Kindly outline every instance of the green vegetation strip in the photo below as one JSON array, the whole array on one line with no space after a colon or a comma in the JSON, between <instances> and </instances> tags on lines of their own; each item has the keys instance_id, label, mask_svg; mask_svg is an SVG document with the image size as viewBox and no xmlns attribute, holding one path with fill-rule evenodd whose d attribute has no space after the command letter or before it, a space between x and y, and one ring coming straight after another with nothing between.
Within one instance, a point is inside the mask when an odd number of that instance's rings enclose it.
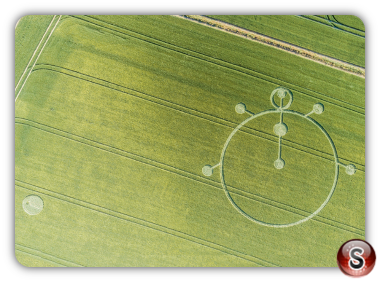
<instances>
[{"instance_id":1,"label":"green vegetation strip","mask_svg":"<svg viewBox=\"0 0 380 282\"><path fill-rule=\"evenodd\" d=\"M20 237L19 241L33 241L41 249L52 252L60 251L61 255L69 258L75 253L75 260L82 259L86 266L94 267L149 266L222 266L226 267L239 266L276 266L272 264L259 259L189 235L134 217L83 201L15 180L17 184L18 197L32 193L37 194L50 204L50 207L46 207L39 221L39 226L34 226L32 221L21 215L22 211L16 208L16 213L20 214L20 218L16 223L16 232L25 233L25 226L34 234L46 237L46 242L34 239L26 240ZM51 241L57 231L65 236L60 242ZM77 218L79 214L82 219L73 223L73 218ZM71 225L71 230L64 229L67 224ZM65 245L68 241L71 245ZM209 261L207 257L213 257ZM81 240L76 239L79 235Z\"/></svg>"},{"instance_id":2,"label":"green vegetation strip","mask_svg":"<svg viewBox=\"0 0 380 282\"><path fill-rule=\"evenodd\" d=\"M16 124L22 124L42 131L60 136L104 151L113 154L133 160L176 175L203 184L205 189L214 188L221 190L220 182L213 179L209 179L190 172L173 167L126 151L115 148L75 135L44 125L29 121L24 119L16 118ZM248 192L233 186L229 184L229 188L234 196L236 195L252 201L254 201L261 205L263 204L268 207L272 207L279 211L291 212L302 217L306 217L311 213L307 211L299 209L259 195ZM364 229L360 229L343 223L336 220L332 220L319 214L314 220L318 221L329 226L354 233L361 236L364 236ZM339 193L337 193L339 198Z\"/></svg>"},{"instance_id":3,"label":"green vegetation strip","mask_svg":"<svg viewBox=\"0 0 380 282\"><path fill-rule=\"evenodd\" d=\"M320 54L314 52L283 41L278 40L250 30L244 29L222 21L213 19L208 17L197 15L185 15L181 16L176 16L182 18L191 20L220 30L226 32L252 40L256 41L269 46L285 51L328 66L343 71L353 74L360 77L365 77L365 69L361 67L350 64L343 61L339 60Z\"/></svg>"},{"instance_id":4,"label":"green vegetation strip","mask_svg":"<svg viewBox=\"0 0 380 282\"><path fill-rule=\"evenodd\" d=\"M270 108L269 97L262 94L271 92L281 81L270 81L255 74L246 75L241 67L224 64L209 57L197 55L192 52L183 53L182 49L172 49L164 43L152 40L148 37L136 38L131 35L126 35L109 33L99 32L97 28L72 18L68 18L63 21L72 34L69 38L63 34L56 34L55 38L61 40L45 56L41 56L41 62L59 66L87 75L87 81L89 76L113 83L112 87L126 87L147 97L160 98L158 102L167 101L193 110L193 114L206 113L207 117L216 116L221 120L226 120L238 124L241 117L234 112L233 108L244 96L244 103L252 106L251 111L256 112ZM328 105L322 97L308 97L316 94L302 95L305 88L297 87L298 92L294 91L298 97L292 109L307 113L314 103L321 102L325 104L326 114L319 117L319 122L327 126L338 149L339 156L357 164L364 165L364 149L363 145L364 135L364 116L348 110L335 100L327 100L333 104ZM308 147L312 147L314 143L313 137L304 133L305 138L300 138L296 136L289 141ZM350 80L345 95L346 101L351 98L350 89L357 87L354 80ZM261 126L258 131L273 135L272 127ZM317 149L331 156L331 147L322 145ZM98 41L107 40L110 45L106 46L101 45L94 49L94 40ZM338 118L351 122L351 126L347 128L345 123L330 122ZM74 60L84 55L90 59L83 63ZM327 76L318 79L330 79L332 83L338 83L337 78ZM360 94L352 92L352 99L360 102ZM67 50L60 56L53 55L63 48ZM284 63L291 66L295 63L290 58ZM182 22L184 21L171 17L164 18ZM349 146L350 150L341 150L342 146ZM98 69L95 62L101 63L103 67ZM329 82L323 82L320 86L324 86ZM67 57L69 53L73 53L72 57ZM195 24L195 27L206 28ZM296 127L304 125L296 123ZM161 17L155 22L160 23ZM130 50L125 53L125 47ZM82 36L87 33L91 36ZM231 53L226 52L226 56Z\"/></svg>"},{"instance_id":5,"label":"green vegetation strip","mask_svg":"<svg viewBox=\"0 0 380 282\"><path fill-rule=\"evenodd\" d=\"M68 69L47 64L37 64L34 71L43 70L47 70L78 79L114 90L155 104L161 107L166 107L173 110L220 125L233 129L239 124L233 120L218 117L212 114L203 112L196 109L189 108L188 106L182 105L150 95L106 81L74 71ZM311 146L314 138L312 136L309 141L309 147L303 139L299 144L295 138L288 138L283 141L283 146L293 148L306 153L314 157L316 156L334 162L334 158L332 152L328 147L328 144L324 144L327 148L326 152L320 148L316 149ZM264 127L258 129L249 125L241 129L241 131L250 135L254 135L258 137L274 143L278 142L277 137L273 135L270 126L266 128ZM364 172L365 166L357 161L342 158L339 159L346 163L349 162L354 164L360 170ZM235 115L234 111L231 111L231 117ZM299 126L304 127L302 121Z\"/></svg>"},{"instance_id":6,"label":"green vegetation strip","mask_svg":"<svg viewBox=\"0 0 380 282\"><path fill-rule=\"evenodd\" d=\"M181 18L169 16L130 16L126 17L118 16L76 16L75 19L89 23L88 28L93 30L84 29L83 31L91 33L96 30L102 33L106 32L125 39L136 39L158 47L163 51L170 50L194 59L208 62L229 71L224 74L238 73L247 78L251 77L272 83L275 88L280 85L299 92L306 95L330 102L364 115L365 101L365 80L361 77L357 76L317 63L278 49L270 48L266 45L227 33L190 21L185 21ZM217 79L216 74L207 76L209 83L213 86L213 79ZM225 87L221 93L230 87ZM69 29L75 29L80 27L72 27ZM93 32L94 36L97 36L97 32ZM122 48L118 44L116 49ZM178 61L175 66L182 63ZM112 76L108 80L113 81ZM152 70L156 67L151 65ZM157 84L161 89L162 85Z\"/></svg>"}]
</instances>

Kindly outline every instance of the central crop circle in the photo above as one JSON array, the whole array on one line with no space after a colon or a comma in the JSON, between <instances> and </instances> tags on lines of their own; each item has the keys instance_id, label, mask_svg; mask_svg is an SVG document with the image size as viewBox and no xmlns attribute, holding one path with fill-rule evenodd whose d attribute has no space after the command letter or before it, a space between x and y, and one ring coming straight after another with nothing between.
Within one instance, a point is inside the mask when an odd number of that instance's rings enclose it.
<instances>
[{"instance_id":1,"label":"central crop circle","mask_svg":"<svg viewBox=\"0 0 380 282\"><path fill-rule=\"evenodd\" d=\"M287 133L288 129L287 125L283 123L277 123L274 127L274 131L276 135L280 136L284 136Z\"/></svg>"},{"instance_id":2,"label":"central crop circle","mask_svg":"<svg viewBox=\"0 0 380 282\"><path fill-rule=\"evenodd\" d=\"M238 212L250 220L262 225L270 227L281 228L293 226L304 222L310 219L319 213L325 206L331 198L337 184L338 177L339 171L338 159L336 149L334 144L332 140L328 134L319 124L309 117L295 111L285 110L283 108L280 110L268 110L251 116L238 125L231 133L227 139L225 143L221 154L220 163L220 178L222 186L228 199ZM232 198L229 192L224 176L224 159L227 148L231 140L236 133L246 124L256 118L264 115L271 114L280 114L278 113L286 114L290 114L298 116L306 119L319 128L328 140L331 146L333 153L335 161L335 175L332 186L328 195L326 199L319 207L319 208L308 216L298 221L292 223L282 224L275 224L261 221L252 217L242 210L235 202ZM283 168L285 163L279 159L275 165L276 168L279 169ZM284 131L280 129L281 133Z\"/></svg>"}]
</instances>

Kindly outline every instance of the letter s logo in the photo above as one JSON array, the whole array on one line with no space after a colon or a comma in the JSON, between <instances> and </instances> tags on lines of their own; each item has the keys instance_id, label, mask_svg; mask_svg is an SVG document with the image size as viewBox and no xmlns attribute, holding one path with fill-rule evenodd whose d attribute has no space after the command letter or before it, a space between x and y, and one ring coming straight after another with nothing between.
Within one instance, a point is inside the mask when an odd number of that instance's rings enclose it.
<instances>
[{"instance_id":1,"label":"letter s logo","mask_svg":"<svg viewBox=\"0 0 380 282\"><path fill-rule=\"evenodd\" d=\"M361 255L365 252L364 251L362 248L358 247L355 247L351 249L349 254L350 258L349 263L350 268L354 270L359 270L364 267L365 263L365 260L359 255Z\"/></svg>"}]
</instances>

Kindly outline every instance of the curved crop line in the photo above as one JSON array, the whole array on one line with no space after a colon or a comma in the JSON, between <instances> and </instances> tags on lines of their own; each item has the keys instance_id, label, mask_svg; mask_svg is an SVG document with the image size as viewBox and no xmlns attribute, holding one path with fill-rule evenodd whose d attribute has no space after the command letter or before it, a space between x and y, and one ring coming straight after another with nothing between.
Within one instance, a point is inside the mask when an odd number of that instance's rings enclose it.
<instances>
[{"instance_id":1,"label":"curved crop line","mask_svg":"<svg viewBox=\"0 0 380 282\"><path fill-rule=\"evenodd\" d=\"M30 126L49 133L86 145L126 158L148 165L167 172L176 174L183 177L197 182L203 184L210 186L214 188L221 189L219 185L212 185L203 181L198 180L193 177L201 178L203 180L207 180L214 183L218 183L219 182L208 180L198 176L186 171L161 163L157 162L153 160L124 151L98 142L93 141L83 137L77 136L73 134L65 132L66 133L104 146L144 159L170 168L185 173L190 174L192 177L187 176L183 174L160 167L156 165L116 153L87 143L83 142L61 135L40 128L35 126L24 123L16 122L20 124ZM251 198L246 196L238 192L242 192L252 195L254 194L239 189L235 187L230 187L238 191L232 193L251 200L279 209L302 216L304 215L272 204L266 203L260 200ZM352 231L321 221L315 218L314 220L327 225L349 232L357 234L363 236L362 234ZM283 203L278 202L279 204L302 211L308 213L308 212ZM339 224L355 229L360 230L359 228L347 225L347 224L335 221ZM320 216L318 217L334 222L334 220ZM49 127L58 131L63 131L49 126L43 125ZM276 201L270 199L266 199L275 203ZM265 198L260 196L256 196L259 198ZM21 117L16 119L22 119ZM27 120L31 122L33 121Z\"/></svg>"},{"instance_id":2,"label":"curved crop line","mask_svg":"<svg viewBox=\"0 0 380 282\"><path fill-rule=\"evenodd\" d=\"M45 32L42 37L38 44L29 61L27 65L18 82L15 88L15 92L21 80L25 74L30 64L38 49L44 38L53 22L56 16L55 14L54 16Z\"/></svg>"},{"instance_id":3,"label":"curved crop line","mask_svg":"<svg viewBox=\"0 0 380 282\"><path fill-rule=\"evenodd\" d=\"M340 32L342 32L350 34L364 39L365 37L366 36L361 34L365 34L365 31L343 24L336 20L335 15L326 15L321 16L317 15L297 15L297 17L301 17L307 20L308 20L332 27ZM330 22L333 21L337 24L341 26L341 27L337 27ZM330 21L330 16L334 19ZM356 33L352 31L356 31L358 33ZM342 28L343 27L347 28L346 29Z\"/></svg>"},{"instance_id":4,"label":"curved crop line","mask_svg":"<svg viewBox=\"0 0 380 282\"><path fill-rule=\"evenodd\" d=\"M358 33L353 32L342 28L341 27L337 27L330 22L332 21L328 18L324 18L316 16L316 17L320 18L325 21L323 21L317 20L304 15L298 15L298 17L301 17L307 20L308 20L321 24L325 26L328 26L337 30L341 32L347 33L360 38L363 39L365 38L365 35L360 35L365 32L358 29L352 28L354 27L347 26L336 21L336 23L349 29L357 31ZM325 22L327 21L328 23Z\"/></svg>"},{"instance_id":5,"label":"curved crop line","mask_svg":"<svg viewBox=\"0 0 380 282\"><path fill-rule=\"evenodd\" d=\"M268 227L283 228L294 226L302 223L307 221L312 218L320 212L327 204L331 198L335 190L337 184L339 173L339 164L337 152L334 144L331 138L325 129L318 123L313 119L305 115L295 111L281 109L281 111L277 110L267 110L251 116L238 125L232 132L227 139L222 150L220 161L220 177L223 188L227 197L230 202L238 212L248 219L254 222ZM224 175L224 158L226 150L232 138L236 132L248 122L260 116L270 113L278 113L282 112L287 113L294 114L307 119L315 125L322 131L329 141L334 153L335 161L335 175L334 182L331 189L329 194L326 199L318 209L314 212L305 218L295 222L286 224L273 224L265 222L259 220L254 218L243 211L234 201L230 195L225 182Z\"/></svg>"},{"instance_id":6,"label":"curved crop line","mask_svg":"<svg viewBox=\"0 0 380 282\"><path fill-rule=\"evenodd\" d=\"M130 90L157 100L162 102L153 101L149 99L118 89L110 87L110 86L69 74L60 71L47 68L42 66L47 64L38 64L38 68L34 69L34 71L40 70L44 70L51 71L78 79L86 81L90 83L111 89L134 97L148 101L164 107L166 107L176 111L203 119L216 124L232 128L237 125L237 123L218 117L202 112L198 110L180 105L164 99L158 98L149 94L129 88L91 76L75 71L65 68L52 65L48 65L54 67L64 69L85 76L111 84L120 87ZM331 156L331 155L323 151L315 149L299 143L288 140L284 141L289 144L285 144L283 145L307 154L324 159L328 161L333 161L325 156L319 155L312 152L313 151L326 155ZM247 127L241 130L243 133L270 141L271 142L278 142L268 138L272 136L265 132L255 129ZM163 104L162 101L171 105L178 107L185 108L182 110ZM363 165L349 160L343 159L359 166L363 166ZM296 148L290 144L294 144L301 147L305 149ZM185 111L188 110L193 111L200 114L190 113ZM206 117L212 117L220 121L215 121ZM364 169L357 168L357 170L364 172ZM266 136L261 136L256 133L262 134ZM221 121L225 122L229 124L223 124ZM199 114L207 116L205 117L199 115ZM311 150L312 151L307 151L306 149Z\"/></svg>"},{"instance_id":7,"label":"curved crop line","mask_svg":"<svg viewBox=\"0 0 380 282\"><path fill-rule=\"evenodd\" d=\"M15 119L25 120L29 122L41 125L79 138L113 149L132 155L136 157L156 163L169 168L173 169L174 171L164 168L158 166L145 161L145 162L134 158L117 153L113 152L109 150L92 145L88 143L76 140L70 137L64 136L45 129L40 128L36 126L21 122L14 122L24 125L30 126L49 133L74 141L108 152L114 154L148 165L149 165L167 172L173 173L178 175L203 184L210 186L214 188L220 189L220 182L215 181L206 179L209 181L215 183L214 185L198 180L193 177L201 178L202 180L206 180L192 173L169 165L155 161L145 157L141 156L95 141L56 128L23 118L18 117ZM237 192L230 192L245 198L276 208L295 214L302 216L305 216L297 212L286 209L282 207L276 206L272 204L266 203L261 200L252 198L251 197L256 195L253 194L232 186L230 188L252 195L249 197ZM279 202L269 199L266 200L279 203L283 205L309 214L310 212ZM317 219L313 219L313 220L330 225L336 228L340 229L360 235L363 235L328 223L326 223L321 221ZM360 228L355 227L336 221L340 224L354 229L361 230ZM191 175L191 177L180 173L175 170ZM328 218L318 216L327 220L331 220ZM266 198L259 196L256 197L267 199Z\"/></svg>"},{"instance_id":8,"label":"curved crop line","mask_svg":"<svg viewBox=\"0 0 380 282\"><path fill-rule=\"evenodd\" d=\"M133 35L123 32L117 30L113 28L108 27L104 25L92 22L81 17L71 16L72 18L86 22L103 28L106 30L110 30L138 40L146 42L162 48L166 49L200 60L206 62L252 77L274 84L281 84L288 87L293 89L298 88L296 91L303 95L311 97L316 98L327 103L335 105L357 113L364 116L364 113L358 111L350 108L347 108L342 105L335 104L327 99L331 99L358 109L365 110L365 107L358 106L313 90L276 78L270 76L230 62L220 59L195 51L182 47L169 43L163 41L128 29L87 16L86 17L100 22L106 24L122 29L148 39L143 39ZM310 94L303 92L298 89L303 89L321 96L323 97L314 96ZM194 53L216 61L218 61L214 62L188 53ZM176 50L163 45L165 44L181 50ZM149 40L159 41L158 42L163 44L155 43ZM258 72L261 76L268 77L264 78L257 76ZM222 62L226 65L224 65L217 62ZM250 72L257 74L255 75L248 72ZM240 68L244 70L236 69ZM111 35L113 34L108 31Z\"/></svg>"},{"instance_id":9,"label":"curved crop line","mask_svg":"<svg viewBox=\"0 0 380 282\"><path fill-rule=\"evenodd\" d=\"M336 23L340 24L339 23L335 18L334 16L326 15L327 17L327 19L331 25L332 26L337 29L344 30L340 28L334 23Z\"/></svg>"},{"instance_id":10,"label":"curved crop line","mask_svg":"<svg viewBox=\"0 0 380 282\"><path fill-rule=\"evenodd\" d=\"M276 266L280 266L273 263L251 255L235 250L213 242L209 241L203 239L168 227L133 216L120 212L115 211L98 205L81 200L59 193L51 191L45 188L41 187L23 181L15 180L48 192L43 192L34 190L30 188L17 184L16 185L22 188L46 195L53 198L94 211L119 219L125 221L129 222L154 230L195 243L227 254L233 256L255 263L261 266L266 266L254 261L257 260ZM59 195L64 198L68 198L69 200L61 198L51 194L51 193ZM232 251L237 253L241 255L238 255L230 253L226 250ZM244 258L241 254L251 258L256 259L255 260ZM201 243L193 240L191 239L195 239L200 241L204 243ZM187 236L188 238L179 235L179 234ZM76 203L71 200L73 200L80 202ZM127 218L120 217L122 216L127 217ZM118 216L113 214L118 214ZM170 233L170 231L174 233ZM205 245L208 243L209 245Z\"/></svg>"},{"instance_id":11,"label":"curved crop line","mask_svg":"<svg viewBox=\"0 0 380 282\"><path fill-rule=\"evenodd\" d=\"M336 19L335 15L327 15L329 21L331 21L333 25L337 28L350 33L354 33L343 29L340 27L338 26L343 26L349 29L354 30L358 32L363 33L363 31L359 29L355 28L351 26L349 26L340 22ZM365 37L366 36L361 36L363 37ZM360 36L362 35L358 35ZM339 25L336 25L337 24Z\"/></svg>"}]
</instances>

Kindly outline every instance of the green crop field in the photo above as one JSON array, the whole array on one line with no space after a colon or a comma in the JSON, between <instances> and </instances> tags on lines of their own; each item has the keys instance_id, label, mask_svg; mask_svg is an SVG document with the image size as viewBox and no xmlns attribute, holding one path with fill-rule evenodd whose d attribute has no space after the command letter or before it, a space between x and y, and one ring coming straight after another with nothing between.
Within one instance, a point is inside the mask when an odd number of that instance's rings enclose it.
<instances>
[{"instance_id":1,"label":"green crop field","mask_svg":"<svg viewBox=\"0 0 380 282\"><path fill-rule=\"evenodd\" d=\"M250 16L212 15L211 18L217 19L226 22L275 38L303 47L307 49L363 67L365 66L365 49L364 26L361 20L354 16L340 16L328 17L306 16L267 16L263 15L257 16Z\"/></svg>"},{"instance_id":2,"label":"green crop field","mask_svg":"<svg viewBox=\"0 0 380 282\"><path fill-rule=\"evenodd\" d=\"M15 107L15 254L21 264L34 267L85 266L176 266L271 267L276 266L335 267L337 250L346 240L365 237L365 79L359 76L183 18L171 16L28 16L21 19L16 28ZM218 16L217 19L347 62L364 67L364 36L352 43L352 33L301 16L254 17ZM246 124L232 138L224 157L223 172L232 199L249 217L273 225L285 225L307 218L321 206L335 187L331 198L317 215L300 224L283 228L261 225L246 218L231 204L221 184L220 167L221 152L230 133L251 114L237 114L235 106L242 102L252 114L274 109L269 96L276 87L288 88L294 95L289 110L308 115L316 103L323 103L324 113L309 115L314 121L289 112L282 115L289 131L281 139L281 156L285 162L284 169L276 169L273 164L278 156L279 138L272 129L280 120L280 112L273 111ZM29 195L39 196L43 201L43 209L36 215L29 215L22 203ZM211 177L201 173L205 165L216 166ZM347 25L360 27L354 19L336 18ZM348 175L344 169L349 164L356 166L356 174ZM330 39L340 33L341 44ZM332 145L318 126L331 136ZM334 157L334 148L338 154L339 166ZM295 21L306 22L297 28Z\"/></svg>"},{"instance_id":3,"label":"green crop field","mask_svg":"<svg viewBox=\"0 0 380 282\"><path fill-rule=\"evenodd\" d=\"M20 79L21 75L23 74L24 70L37 47L46 30L51 22L54 16L25 16L18 23L15 32L15 78L16 84Z\"/></svg>"}]
</instances>

